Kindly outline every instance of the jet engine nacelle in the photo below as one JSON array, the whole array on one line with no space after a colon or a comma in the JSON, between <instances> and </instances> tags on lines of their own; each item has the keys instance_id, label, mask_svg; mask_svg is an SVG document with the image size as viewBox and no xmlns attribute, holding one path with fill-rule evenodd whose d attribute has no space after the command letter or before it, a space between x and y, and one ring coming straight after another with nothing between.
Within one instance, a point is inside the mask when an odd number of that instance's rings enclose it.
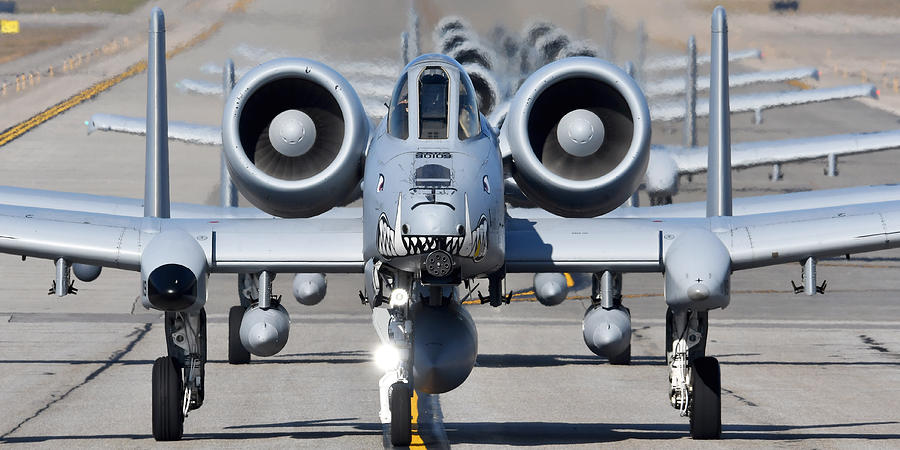
<instances>
[{"instance_id":1,"label":"jet engine nacelle","mask_svg":"<svg viewBox=\"0 0 900 450\"><path fill-rule=\"evenodd\" d=\"M326 211L346 200L360 185L363 156L368 143L370 124L359 97L345 78L322 63L301 58L286 58L271 61L254 68L240 79L226 102L222 128L224 152L232 179L246 198L263 211L281 217L311 217Z\"/></svg>"},{"instance_id":2,"label":"jet engine nacelle","mask_svg":"<svg viewBox=\"0 0 900 450\"><path fill-rule=\"evenodd\" d=\"M631 320L629 311L624 308L605 309L598 304L591 306L586 312L583 321L583 337L587 346L594 354L611 359L615 358L627 350L631 342Z\"/></svg>"},{"instance_id":3,"label":"jet engine nacelle","mask_svg":"<svg viewBox=\"0 0 900 450\"><path fill-rule=\"evenodd\" d=\"M321 273L299 273L295 275L292 286L292 291L293 295L298 302L304 305L310 306L318 304L325 297L327 286L327 282L325 274Z\"/></svg>"},{"instance_id":4,"label":"jet engine nacelle","mask_svg":"<svg viewBox=\"0 0 900 450\"><path fill-rule=\"evenodd\" d=\"M592 57L571 57L548 64L531 75L523 84L512 101L502 129L503 146L511 150L513 162L512 173L517 184L529 199L544 209L563 217L592 217L606 213L619 206L638 188L648 164L650 139L650 118L646 99L633 79L613 64Z\"/></svg>"},{"instance_id":5,"label":"jet engine nacelle","mask_svg":"<svg viewBox=\"0 0 900 450\"><path fill-rule=\"evenodd\" d=\"M289 315L283 306L279 304L266 309L262 309L255 305L245 312L241 324L239 333L241 342L247 351L257 356L265 357L275 355L284 348L289 337L290 325Z\"/></svg>"},{"instance_id":6,"label":"jet engine nacelle","mask_svg":"<svg viewBox=\"0 0 900 450\"><path fill-rule=\"evenodd\" d=\"M455 302L439 307L431 307L420 302L415 305L413 313L416 320L414 331L414 381L416 390L431 394L440 394L454 389L463 383L473 369L477 355L477 332L473 321L467 310Z\"/></svg>"},{"instance_id":7,"label":"jet engine nacelle","mask_svg":"<svg viewBox=\"0 0 900 450\"><path fill-rule=\"evenodd\" d=\"M168 230L158 234L148 243L141 256L142 301L145 307L166 311L197 311L204 306L207 296L208 265L205 253L195 238L182 230Z\"/></svg>"}]
</instances>

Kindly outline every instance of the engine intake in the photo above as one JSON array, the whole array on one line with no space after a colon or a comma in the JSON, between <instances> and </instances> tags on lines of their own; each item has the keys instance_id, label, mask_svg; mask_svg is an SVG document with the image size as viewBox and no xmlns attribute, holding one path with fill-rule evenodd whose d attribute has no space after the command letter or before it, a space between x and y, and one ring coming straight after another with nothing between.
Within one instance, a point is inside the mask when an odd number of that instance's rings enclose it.
<instances>
[{"instance_id":1,"label":"engine intake","mask_svg":"<svg viewBox=\"0 0 900 450\"><path fill-rule=\"evenodd\" d=\"M270 61L250 71L236 85L226 103L222 129L225 156L231 176L243 195L262 211L282 217L310 217L326 211L351 196L361 180L361 164L368 140L370 126L363 106L349 82L334 70L316 61L297 58L288 58Z\"/></svg>"},{"instance_id":2,"label":"engine intake","mask_svg":"<svg viewBox=\"0 0 900 450\"><path fill-rule=\"evenodd\" d=\"M548 64L530 76L518 91L510 106L501 137L512 151L514 179L525 195L539 206L555 214L566 217L591 217L603 214L619 206L638 188L649 161L650 117L646 100L637 84L624 71L609 63L592 57L572 57Z\"/></svg>"}]
</instances>

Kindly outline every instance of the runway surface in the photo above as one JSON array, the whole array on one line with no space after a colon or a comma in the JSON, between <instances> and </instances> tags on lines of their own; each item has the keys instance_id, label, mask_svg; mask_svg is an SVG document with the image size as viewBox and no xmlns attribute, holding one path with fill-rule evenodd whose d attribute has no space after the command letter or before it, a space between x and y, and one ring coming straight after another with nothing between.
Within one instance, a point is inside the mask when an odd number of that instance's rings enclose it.
<instances>
[{"instance_id":1,"label":"runway surface","mask_svg":"<svg viewBox=\"0 0 900 450\"><path fill-rule=\"evenodd\" d=\"M791 293L790 280L799 281L801 268L796 264L734 273L730 308L712 312L708 352L721 360L723 381L723 441L695 442L688 437L688 422L669 406L664 347L662 275L624 275L625 304L633 312L633 365L612 366L591 354L582 341L580 325L590 291L587 276L576 274L571 300L550 309L526 298L499 308L470 306L480 334L477 366L461 388L440 396L417 395L417 440L426 447L609 445L629 447L896 447L900 441L900 257L900 250L820 262L819 279L828 279L828 295L808 297ZM155 447L150 428L150 374L153 360L166 351L160 315L140 308L137 274L107 269L93 284L75 282L80 293L60 299L46 295L53 272L53 263L2 255L0 267L0 444L87 448ZM328 295L320 305L306 308L289 299L291 276L278 276L274 291L284 294L293 324L290 341L280 354L239 367L226 364L226 310L237 301L235 276L213 275L208 304L210 336L205 405L187 418L181 447L256 447L377 448L388 443L378 417L378 370L370 359L377 342L368 307L360 305L356 292L362 285L361 275L329 275ZM399 33L406 24L406 1L314 3L300 10L293 1L250 2L245 12L222 13L220 29L168 61L169 119L215 124L220 121L222 99L181 94L174 86L181 78L219 79L200 71L202 65L234 57L240 68L255 62L234 52L240 44L334 61L399 60ZM135 75L0 148L0 184L137 198L143 194L144 141L139 137L103 134L87 136L83 122L96 112L143 116L146 77ZM735 142L898 128L898 117L851 100L769 111L762 125L752 125L749 113L732 116ZM768 167L735 172L736 196L742 196L898 181L900 153L887 152L840 159L840 177L823 177L824 161L787 165L783 182L767 181ZM421 2L423 44L430 49L430 26L445 13L463 12L483 34L498 21L517 32L528 18L543 16L573 31L580 21L578 8L536 1L497 3L482 9L475 0L459 2L454 12L435 2ZM218 196L219 152L212 148L171 142L172 200L214 204ZM677 202L704 199L705 176L683 181ZM679 143L680 123L654 125L654 142ZM531 276L509 276L508 288L529 288ZM602 24L603 12L589 7L588 24ZM588 26L588 35L600 41L603 30ZM624 55L629 47L623 30L619 45ZM700 122L701 143L705 142L705 122ZM707 29L685 31L705 35Z\"/></svg>"}]
</instances>

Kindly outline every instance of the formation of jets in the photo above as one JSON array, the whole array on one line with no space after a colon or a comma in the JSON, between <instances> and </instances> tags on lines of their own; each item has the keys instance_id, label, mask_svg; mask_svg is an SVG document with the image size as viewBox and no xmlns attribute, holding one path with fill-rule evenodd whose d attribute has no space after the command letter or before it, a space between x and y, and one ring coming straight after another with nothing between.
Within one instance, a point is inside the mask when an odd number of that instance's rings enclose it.
<instances>
[{"instance_id":1,"label":"formation of jets","mask_svg":"<svg viewBox=\"0 0 900 450\"><path fill-rule=\"evenodd\" d=\"M593 301L583 320L584 340L590 350L617 365L631 362L631 319L621 294L623 272L662 272L665 282L668 395L672 407L689 420L692 438L719 438L722 429L719 362L706 351L710 311L728 306L732 271L800 261L806 269L803 289L814 294L817 258L900 247L900 188L886 186L731 200L731 167L754 163L731 143L726 11L720 7L713 12L709 88L710 146L705 150L666 153L680 174L708 170L707 203L620 209L653 172L658 150L650 150L652 110L640 86L623 69L593 56L569 56L540 62L513 90L499 130L488 118L468 64L437 52L411 58L394 83L384 119L374 125L355 87L335 69L311 59L278 58L245 72L232 88L231 70L225 68L225 112L221 128L209 132L210 141L218 135L229 180L256 208L234 208L235 192L223 193L223 208L169 202L168 140L179 126L167 121L164 17L158 8L151 13L148 67L147 117L138 131L146 134L146 176L144 201L10 188L0 189L0 252L52 260L56 265L55 293L63 297L72 289L71 272L86 282L98 276L102 266L139 272L143 305L164 312L167 354L155 360L152 371L152 430L157 441L181 439L186 415L204 404L207 281L211 272L239 275L241 302L229 314L229 362L239 364L278 353L289 339L290 319L271 287L276 273L296 273L294 296L308 305L321 301L326 273L362 273L361 300L370 307L381 342L381 420L389 425L391 443L409 445L412 390L439 395L459 387L473 370L477 354L476 325L461 302L460 288L486 278L487 292L476 295L494 307L510 301L501 287L507 273L534 273L541 288L558 282L554 272L590 273L594 280ZM560 303L559 289L537 289L544 304ZM511 196L522 196L542 210L507 207ZM797 149L833 145L833 141L795 141ZM561 38L556 36L535 42L534 48L548 47ZM338 207L361 195L362 208Z\"/></svg>"}]
</instances>

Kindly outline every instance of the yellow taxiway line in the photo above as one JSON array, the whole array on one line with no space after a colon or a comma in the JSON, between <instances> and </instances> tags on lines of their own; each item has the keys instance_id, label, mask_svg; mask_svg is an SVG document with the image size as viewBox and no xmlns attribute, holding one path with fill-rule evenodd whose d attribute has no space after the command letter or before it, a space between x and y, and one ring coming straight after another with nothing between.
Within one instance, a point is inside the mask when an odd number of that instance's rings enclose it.
<instances>
[{"instance_id":1,"label":"yellow taxiway line","mask_svg":"<svg viewBox=\"0 0 900 450\"><path fill-rule=\"evenodd\" d=\"M417 447L422 448L427 448L424 442L418 432L418 396L416 391L414 389L411 401L411 411L412 415L411 424L412 435L409 448Z\"/></svg>"},{"instance_id":2,"label":"yellow taxiway line","mask_svg":"<svg viewBox=\"0 0 900 450\"><path fill-rule=\"evenodd\" d=\"M116 85L126 79L143 72L148 68L146 58L142 60L128 67L125 71L99 82L27 119L3 131L0 135L0 147L23 135L32 129L47 121ZM222 27L223 23L221 19L187 41L178 45L166 53L167 60L182 52L207 39ZM235 3L230 11L239 11L234 7L243 8L251 1L243 0Z\"/></svg>"}]
</instances>

